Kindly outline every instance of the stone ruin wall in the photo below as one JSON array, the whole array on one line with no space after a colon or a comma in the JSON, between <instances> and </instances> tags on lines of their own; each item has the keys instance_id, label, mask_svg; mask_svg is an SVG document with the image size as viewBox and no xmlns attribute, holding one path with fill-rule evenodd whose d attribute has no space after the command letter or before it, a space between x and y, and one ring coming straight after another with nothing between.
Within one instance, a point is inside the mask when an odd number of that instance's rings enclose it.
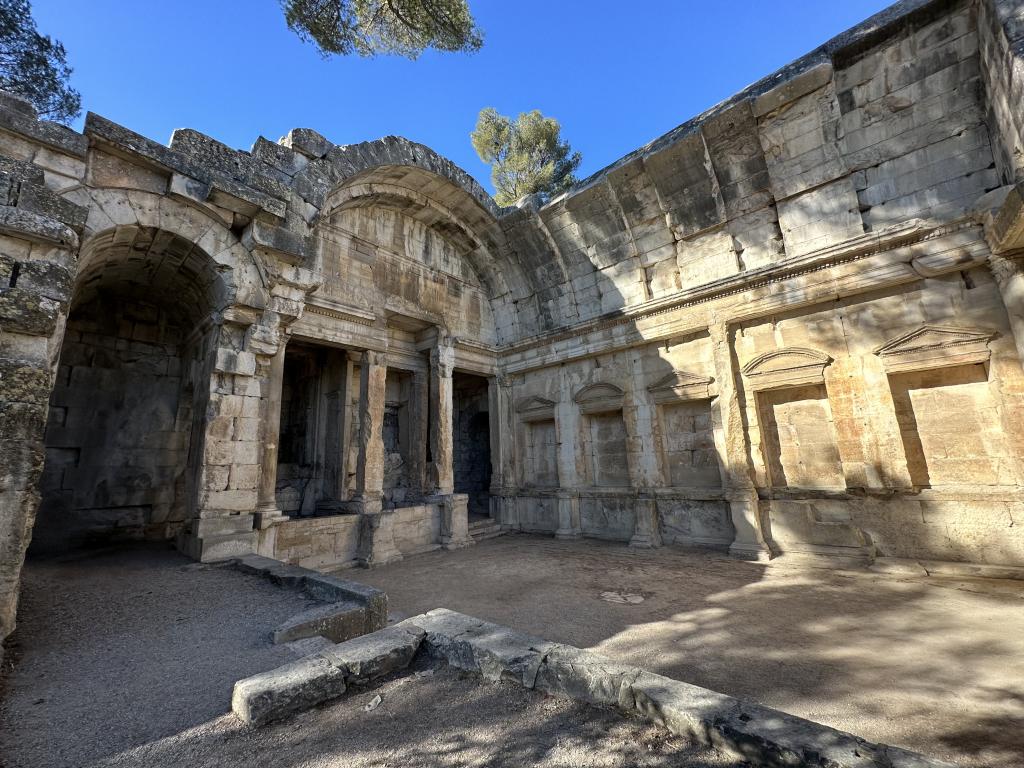
<instances>
[{"instance_id":1,"label":"stone ruin wall","mask_svg":"<svg viewBox=\"0 0 1024 768\"><path fill-rule=\"evenodd\" d=\"M60 543L70 530L177 538L184 552L206 560L259 549L296 562L369 564L463 538L467 498L458 490L482 469L465 448L474 415L488 414L490 512L505 528L633 543L715 546L745 557L829 558L840 564L890 557L1024 566L1021 408L1024 319L1021 104L1024 7L1014 0L916 1L900 3L612 165L555 200L500 209L468 175L423 146L396 138L338 147L309 129L238 152L194 131L180 130L166 147L90 113L82 133L41 121L17 99L0 99L0 636L12 628L18 577L28 540ZM314 518L290 521L280 513L296 471L277 452L281 434L307 438ZM281 413L300 347L318 350L303 418ZM405 408L401 477L390 473L383 426ZM470 394L458 380L479 376Z\"/></svg>"}]
</instances>

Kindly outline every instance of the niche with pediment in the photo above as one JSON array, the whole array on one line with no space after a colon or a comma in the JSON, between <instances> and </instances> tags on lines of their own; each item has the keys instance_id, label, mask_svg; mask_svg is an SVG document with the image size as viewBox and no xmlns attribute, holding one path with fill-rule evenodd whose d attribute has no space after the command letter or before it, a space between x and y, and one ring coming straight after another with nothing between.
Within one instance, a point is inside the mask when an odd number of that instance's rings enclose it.
<instances>
[{"instance_id":1,"label":"niche with pediment","mask_svg":"<svg viewBox=\"0 0 1024 768\"><path fill-rule=\"evenodd\" d=\"M776 488L792 488L838 490L845 488L845 479L838 449L832 412L825 383L825 370L833 359L826 354L810 348L790 347L769 351L751 360L742 370L747 387L753 391L760 431L762 453L770 484Z\"/></svg>"},{"instance_id":2,"label":"niche with pediment","mask_svg":"<svg viewBox=\"0 0 1024 768\"><path fill-rule=\"evenodd\" d=\"M573 398L581 413L581 443L584 464L589 484L594 486L615 487L628 487L630 483L628 466L627 435L622 411L624 398L624 392L614 384L598 383L583 387Z\"/></svg>"},{"instance_id":3,"label":"niche with pediment","mask_svg":"<svg viewBox=\"0 0 1024 768\"><path fill-rule=\"evenodd\" d=\"M1006 439L998 408L998 394L989 376L989 343L995 334L983 330L933 325L925 325L883 344L876 351L887 373L911 482L916 487L939 487L955 485L1016 485L1015 462Z\"/></svg>"},{"instance_id":4,"label":"niche with pediment","mask_svg":"<svg viewBox=\"0 0 1024 768\"><path fill-rule=\"evenodd\" d=\"M667 483L672 487L721 488L721 476L714 438L711 385L714 379L681 370L674 370L647 387L651 399L657 406L660 437L660 456L663 475Z\"/></svg>"},{"instance_id":5,"label":"niche with pediment","mask_svg":"<svg viewBox=\"0 0 1024 768\"><path fill-rule=\"evenodd\" d=\"M516 412L522 424L523 449L523 481L526 486L542 488L553 488L558 486L557 457L557 434L555 420L555 402L540 396L527 396L516 402Z\"/></svg>"}]
</instances>

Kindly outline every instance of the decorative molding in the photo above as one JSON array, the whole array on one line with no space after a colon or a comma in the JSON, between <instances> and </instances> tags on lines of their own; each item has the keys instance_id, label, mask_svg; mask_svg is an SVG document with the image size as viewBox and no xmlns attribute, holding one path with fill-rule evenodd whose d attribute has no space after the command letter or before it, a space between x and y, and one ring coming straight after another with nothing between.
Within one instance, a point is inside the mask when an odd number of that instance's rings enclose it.
<instances>
[{"instance_id":1,"label":"decorative molding","mask_svg":"<svg viewBox=\"0 0 1024 768\"><path fill-rule=\"evenodd\" d=\"M555 402L539 396L527 396L517 401L515 407L516 412L520 414L520 419L525 422L548 421L554 419L554 414Z\"/></svg>"},{"instance_id":2,"label":"decorative molding","mask_svg":"<svg viewBox=\"0 0 1024 768\"><path fill-rule=\"evenodd\" d=\"M875 350L887 372L891 373L987 362L990 357L989 342L996 336L995 332L984 330L935 325L924 325L884 344Z\"/></svg>"},{"instance_id":3,"label":"decorative molding","mask_svg":"<svg viewBox=\"0 0 1024 768\"><path fill-rule=\"evenodd\" d=\"M674 370L646 388L654 400L658 404L685 400L708 399L713 396L710 390L710 386L714 380L713 377L701 376L681 370Z\"/></svg>"},{"instance_id":4,"label":"decorative molding","mask_svg":"<svg viewBox=\"0 0 1024 768\"><path fill-rule=\"evenodd\" d=\"M584 387L576 393L573 399L579 406L582 414L594 414L612 411L621 410L623 406L624 395L623 390L614 385L606 383L596 383Z\"/></svg>"},{"instance_id":5,"label":"decorative molding","mask_svg":"<svg viewBox=\"0 0 1024 768\"><path fill-rule=\"evenodd\" d=\"M368 312L319 297L315 302L308 299L305 303L305 308L307 312L331 318L354 323L365 326L372 326L375 321L375 316L372 312Z\"/></svg>"},{"instance_id":6,"label":"decorative molding","mask_svg":"<svg viewBox=\"0 0 1024 768\"><path fill-rule=\"evenodd\" d=\"M741 370L754 391L785 387L824 383L824 370L832 362L832 358L826 354L813 349L800 347L787 347L762 354L749 362Z\"/></svg>"}]
</instances>

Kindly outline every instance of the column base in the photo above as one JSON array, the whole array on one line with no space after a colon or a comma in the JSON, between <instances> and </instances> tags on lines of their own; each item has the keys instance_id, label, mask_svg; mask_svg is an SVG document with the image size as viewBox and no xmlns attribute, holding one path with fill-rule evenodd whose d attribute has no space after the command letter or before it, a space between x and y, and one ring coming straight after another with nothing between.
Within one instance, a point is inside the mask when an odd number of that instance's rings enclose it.
<instances>
[{"instance_id":1,"label":"column base","mask_svg":"<svg viewBox=\"0 0 1024 768\"><path fill-rule=\"evenodd\" d=\"M179 534L176 544L179 551L191 558L203 562L211 562L230 559L256 553L259 541L259 533L254 530L243 533L233 533L200 537L190 532Z\"/></svg>"},{"instance_id":2,"label":"column base","mask_svg":"<svg viewBox=\"0 0 1024 768\"><path fill-rule=\"evenodd\" d=\"M740 542L735 542L729 547L728 554L732 557L750 561L767 562L778 556L776 552L766 545L754 543Z\"/></svg>"},{"instance_id":3,"label":"column base","mask_svg":"<svg viewBox=\"0 0 1024 768\"><path fill-rule=\"evenodd\" d=\"M440 543L442 548L446 550L458 549L475 544L468 530L468 494L451 494L432 498L432 502L440 504L441 518L441 528Z\"/></svg>"},{"instance_id":4,"label":"column base","mask_svg":"<svg viewBox=\"0 0 1024 768\"><path fill-rule=\"evenodd\" d=\"M274 507L264 509L258 508L253 516L254 520L254 528L257 530L265 530L289 520L289 517L280 510Z\"/></svg>"},{"instance_id":5,"label":"column base","mask_svg":"<svg viewBox=\"0 0 1024 768\"><path fill-rule=\"evenodd\" d=\"M637 534L632 537L628 546L632 548L645 549L660 547L661 543L658 538L649 534Z\"/></svg>"},{"instance_id":6,"label":"column base","mask_svg":"<svg viewBox=\"0 0 1024 768\"><path fill-rule=\"evenodd\" d=\"M377 567L402 560L403 556L395 544L393 532L394 520L394 514L389 512L380 512L375 514L365 514L361 516L358 548L356 560L359 566L367 568Z\"/></svg>"}]
</instances>

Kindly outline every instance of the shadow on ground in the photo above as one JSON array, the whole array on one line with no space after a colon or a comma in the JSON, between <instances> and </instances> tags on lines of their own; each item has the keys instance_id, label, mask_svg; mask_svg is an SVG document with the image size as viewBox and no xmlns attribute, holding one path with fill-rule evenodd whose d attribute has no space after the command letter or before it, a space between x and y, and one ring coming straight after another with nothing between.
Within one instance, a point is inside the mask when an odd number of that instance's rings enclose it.
<instances>
[{"instance_id":1,"label":"shadow on ground","mask_svg":"<svg viewBox=\"0 0 1024 768\"><path fill-rule=\"evenodd\" d=\"M840 573L819 569L791 570L738 561L711 553L673 548L635 552L615 543L562 541L516 534L458 552L432 554L352 576L388 591L392 609L407 615L442 606L598 652L693 683L747 698L881 742L894 744L966 765L1017 767L1024 749L1024 582L898 578L863 572ZM611 602L609 593L642 595L641 603Z\"/></svg>"}]
</instances>

